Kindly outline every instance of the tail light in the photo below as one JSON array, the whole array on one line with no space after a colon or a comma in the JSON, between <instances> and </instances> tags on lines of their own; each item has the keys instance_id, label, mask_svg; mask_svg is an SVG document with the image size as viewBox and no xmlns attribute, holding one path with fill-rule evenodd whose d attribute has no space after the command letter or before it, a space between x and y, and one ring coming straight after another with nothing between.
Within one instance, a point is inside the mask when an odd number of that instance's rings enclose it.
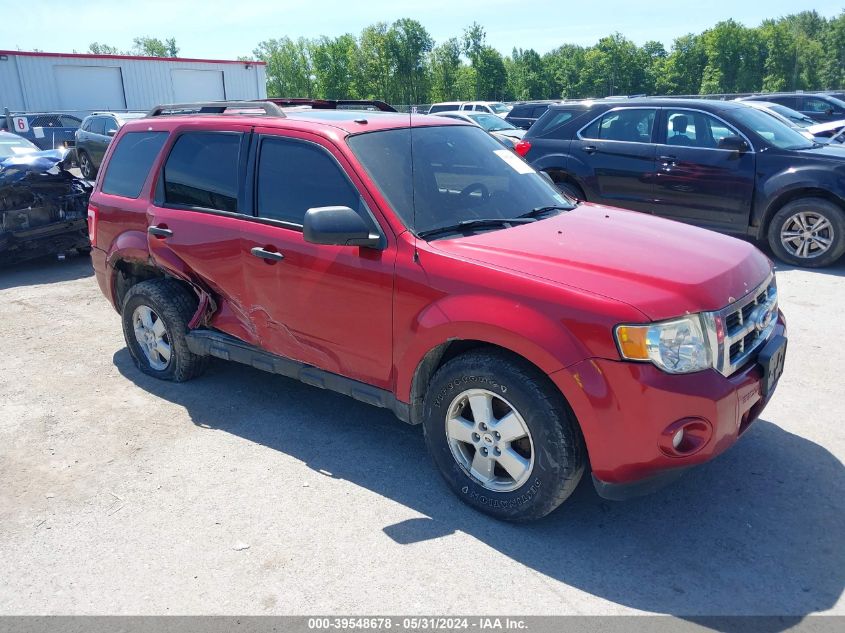
<instances>
[{"instance_id":1,"label":"tail light","mask_svg":"<svg viewBox=\"0 0 845 633\"><path fill-rule=\"evenodd\" d=\"M92 247L96 247L97 226L99 209L96 205L90 204L89 203L87 211L87 218L89 238Z\"/></svg>"},{"instance_id":2,"label":"tail light","mask_svg":"<svg viewBox=\"0 0 845 633\"><path fill-rule=\"evenodd\" d=\"M519 156L525 157L531 148L531 142L524 140L520 140L515 144L514 150Z\"/></svg>"}]
</instances>

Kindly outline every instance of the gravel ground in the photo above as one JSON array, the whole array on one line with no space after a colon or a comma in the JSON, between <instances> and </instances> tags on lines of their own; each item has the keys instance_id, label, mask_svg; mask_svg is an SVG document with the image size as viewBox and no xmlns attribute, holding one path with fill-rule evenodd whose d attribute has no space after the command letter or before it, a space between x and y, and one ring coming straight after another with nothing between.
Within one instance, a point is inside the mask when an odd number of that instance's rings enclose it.
<instances>
[{"instance_id":1,"label":"gravel ground","mask_svg":"<svg viewBox=\"0 0 845 633\"><path fill-rule=\"evenodd\" d=\"M845 483L842 409L845 348L834 336L845 312L845 263L824 271L780 270L781 304L790 323L790 348L780 388L763 416L731 451L652 497L621 503L602 501L586 481L566 504L544 520L528 526L504 525L468 509L446 490L425 453L420 430L398 422L390 414L343 397L238 365L215 361L205 377L178 386L149 379L134 368L124 344L118 317L100 294L86 257L34 263L0 272L0 318L5 349L0 364L0 614L311 614L315 613L608 614L651 612L680 615L845 613Z\"/></svg>"}]
</instances>

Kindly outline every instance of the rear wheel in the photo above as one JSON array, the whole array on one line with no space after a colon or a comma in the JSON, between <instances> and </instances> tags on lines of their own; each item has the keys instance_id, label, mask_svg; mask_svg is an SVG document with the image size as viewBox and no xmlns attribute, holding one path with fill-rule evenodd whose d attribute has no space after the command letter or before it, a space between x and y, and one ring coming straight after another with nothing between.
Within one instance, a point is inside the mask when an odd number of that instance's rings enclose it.
<instances>
[{"instance_id":1,"label":"rear wheel","mask_svg":"<svg viewBox=\"0 0 845 633\"><path fill-rule=\"evenodd\" d=\"M79 151L79 161L80 171L83 177L87 180L93 180L96 178L97 170L88 154L84 151Z\"/></svg>"},{"instance_id":2,"label":"rear wheel","mask_svg":"<svg viewBox=\"0 0 845 633\"><path fill-rule=\"evenodd\" d=\"M584 192L578 186L566 181L556 181L555 185L561 193L573 199L581 201L585 201L586 199Z\"/></svg>"},{"instance_id":3,"label":"rear wheel","mask_svg":"<svg viewBox=\"0 0 845 633\"><path fill-rule=\"evenodd\" d=\"M426 443L435 463L449 486L467 504L496 518L515 521L528 521L544 516L561 504L576 488L585 468L586 454L579 428L561 395L544 375L520 359L495 351L467 352L446 363L434 376L426 396L423 421Z\"/></svg>"},{"instance_id":4,"label":"rear wheel","mask_svg":"<svg viewBox=\"0 0 845 633\"><path fill-rule=\"evenodd\" d=\"M155 279L138 283L127 292L123 305L122 316L124 334L128 349L136 365L142 372L160 379L178 382L186 381L201 374L207 366L209 358L192 354L186 343L187 325L197 307L197 298L184 284L171 279Z\"/></svg>"},{"instance_id":5,"label":"rear wheel","mask_svg":"<svg viewBox=\"0 0 845 633\"><path fill-rule=\"evenodd\" d=\"M845 212L837 205L823 198L802 198L788 203L776 213L769 224L768 233L768 241L775 255L784 262L797 266L817 268L831 265L845 253Z\"/></svg>"}]
</instances>

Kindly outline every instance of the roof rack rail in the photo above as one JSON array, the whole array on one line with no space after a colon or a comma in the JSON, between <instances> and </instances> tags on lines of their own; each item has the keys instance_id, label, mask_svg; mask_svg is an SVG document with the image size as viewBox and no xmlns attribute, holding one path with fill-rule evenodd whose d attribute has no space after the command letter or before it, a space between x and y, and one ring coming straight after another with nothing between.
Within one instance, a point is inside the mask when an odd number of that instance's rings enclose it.
<instances>
[{"instance_id":1,"label":"roof rack rail","mask_svg":"<svg viewBox=\"0 0 845 633\"><path fill-rule=\"evenodd\" d=\"M173 104L160 104L151 109L146 116L153 117L166 115L195 114L222 114L228 109L244 109L253 110L258 109L263 110L266 116L284 117L286 116L282 109L274 103L262 100L255 101L219 101Z\"/></svg>"},{"instance_id":2,"label":"roof rack rail","mask_svg":"<svg viewBox=\"0 0 845 633\"><path fill-rule=\"evenodd\" d=\"M268 98L255 101L268 102L280 106L285 106L289 107L298 106L311 106L312 109L341 109L345 106L369 106L384 112L398 112L395 108L383 101L379 100L323 99L301 98Z\"/></svg>"}]
</instances>

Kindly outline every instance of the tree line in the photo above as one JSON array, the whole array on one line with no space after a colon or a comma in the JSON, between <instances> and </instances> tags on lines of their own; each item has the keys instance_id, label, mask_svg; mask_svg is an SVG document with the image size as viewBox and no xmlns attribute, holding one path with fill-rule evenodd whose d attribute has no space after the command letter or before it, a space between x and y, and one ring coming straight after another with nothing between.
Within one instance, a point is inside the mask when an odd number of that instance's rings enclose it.
<instances>
[{"instance_id":1,"label":"tree line","mask_svg":"<svg viewBox=\"0 0 845 633\"><path fill-rule=\"evenodd\" d=\"M603 97L622 94L678 95L833 89L845 86L845 10L830 20L811 10L769 20L749 28L733 20L725 20L702 32L677 37L668 51L660 41L647 41L641 47L617 32L604 37L592 46L565 44L542 55L532 48L514 48L510 55L503 55L488 43L484 28L475 22L457 36L437 44L420 22L407 18L367 26L358 36L348 33L336 37L300 38L281 37L260 42L253 52L254 58L266 62L268 96L303 96L318 98L381 99L393 104L417 104L451 100L511 100Z\"/></svg>"}]
</instances>

